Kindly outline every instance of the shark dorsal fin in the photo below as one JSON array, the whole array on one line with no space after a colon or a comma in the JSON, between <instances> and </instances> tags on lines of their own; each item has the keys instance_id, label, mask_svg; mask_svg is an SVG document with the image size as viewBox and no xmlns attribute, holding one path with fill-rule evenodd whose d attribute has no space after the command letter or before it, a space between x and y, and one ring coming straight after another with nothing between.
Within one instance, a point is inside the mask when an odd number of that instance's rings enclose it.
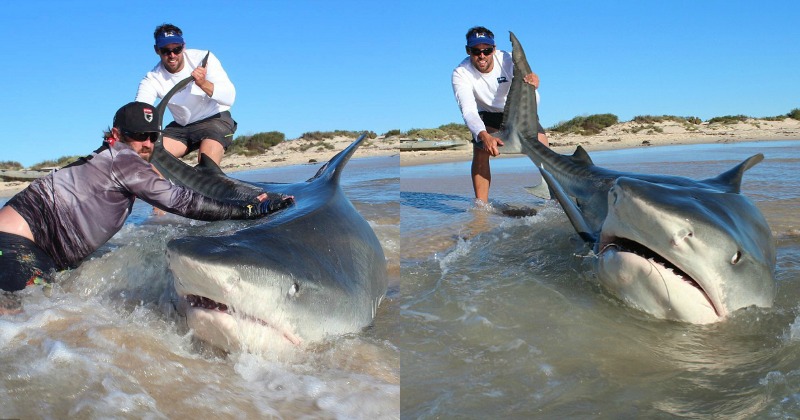
<instances>
[{"instance_id":1,"label":"shark dorsal fin","mask_svg":"<svg viewBox=\"0 0 800 420\"><path fill-rule=\"evenodd\" d=\"M702 182L714 185L727 192L734 193L740 193L741 187L741 183L743 178L744 172L760 162L764 159L764 154L759 153L750 157L729 170L717 176L717 177L708 179Z\"/></svg>"},{"instance_id":2,"label":"shark dorsal fin","mask_svg":"<svg viewBox=\"0 0 800 420\"><path fill-rule=\"evenodd\" d=\"M589 155L582 146L578 145L575 151L572 156L572 161L577 164L583 164L588 166L590 165L594 165Z\"/></svg>"},{"instance_id":3,"label":"shark dorsal fin","mask_svg":"<svg viewBox=\"0 0 800 420\"><path fill-rule=\"evenodd\" d=\"M323 165L313 177L307 181L310 182L319 179L331 180L334 182L338 182L343 169L350 158L359 147L364 139L366 138L366 133L362 133L358 138L346 148L340 152Z\"/></svg>"},{"instance_id":4,"label":"shark dorsal fin","mask_svg":"<svg viewBox=\"0 0 800 420\"><path fill-rule=\"evenodd\" d=\"M204 172L225 175L219 166L209 156L204 153L200 153L200 160L197 166L203 170Z\"/></svg>"}]
</instances>

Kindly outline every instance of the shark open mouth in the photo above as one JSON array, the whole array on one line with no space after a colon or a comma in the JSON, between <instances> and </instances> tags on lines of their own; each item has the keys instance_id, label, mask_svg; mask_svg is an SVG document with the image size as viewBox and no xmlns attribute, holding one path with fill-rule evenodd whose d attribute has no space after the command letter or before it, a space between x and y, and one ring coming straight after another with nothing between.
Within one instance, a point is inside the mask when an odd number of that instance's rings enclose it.
<instances>
[{"instance_id":1,"label":"shark open mouth","mask_svg":"<svg viewBox=\"0 0 800 420\"><path fill-rule=\"evenodd\" d=\"M271 328L281 335L292 344L296 346L301 344L301 340L292 332L259 318L246 314L239 314L227 305L199 295L187 294L189 295L183 295L190 307L216 311L239 317L248 321L256 323L265 327Z\"/></svg>"},{"instance_id":2,"label":"shark open mouth","mask_svg":"<svg viewBox=\"0 0 800 420\"><path fill-rule=\"evenodd\" d=\"M660 272L666 271L670 273L687 284L697 289L708 302L710 306L719 317L719 312L706 292L694 278L671 262L659 254L642 244L624 237L607 237L602 240L599 253L602 254L607 248L612 247L616 248L618 252L626 252L636 255L650 263L661 267Z\"/></svg>"}]
</instances>

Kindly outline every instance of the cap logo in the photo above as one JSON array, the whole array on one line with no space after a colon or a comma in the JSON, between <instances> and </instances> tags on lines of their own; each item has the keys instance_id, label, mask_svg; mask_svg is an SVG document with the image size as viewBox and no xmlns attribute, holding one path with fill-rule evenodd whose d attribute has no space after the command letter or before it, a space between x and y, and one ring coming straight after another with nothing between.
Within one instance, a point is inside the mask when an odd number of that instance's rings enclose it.
<instances>
[{"instance_id":1,"label":"cap logo","mask_svg":"<svg viewBox=\"0 0 800 420\"><path fill-rule=\"evenodd\" d=\"M176 32L172 31L165 31L167 32L163 32L162 37L175 37L179 36Z\"/></svg>"},{"instance_id":2,"label":"cap logo","mask_svg":"<svg viewBox=\"0 0 800 420\"><path fill-rule=\"evenodd\" d=\"M143 109L144 118L148 123L153 121L153 112L151 109L147 108Z\"/></svg>"}]
</instances>

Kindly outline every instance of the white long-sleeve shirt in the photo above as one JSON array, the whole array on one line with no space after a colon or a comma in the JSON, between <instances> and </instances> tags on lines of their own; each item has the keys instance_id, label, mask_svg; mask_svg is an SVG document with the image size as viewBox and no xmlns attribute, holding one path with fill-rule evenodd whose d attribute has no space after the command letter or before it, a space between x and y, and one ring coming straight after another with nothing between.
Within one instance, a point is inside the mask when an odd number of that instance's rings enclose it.
<instances>
[{"instance_id":1,"label":"white long-sleeve shirt","mask_svg":"<svg viewBox=\"0 0 800 420\"><path fill-rule=\"evenodd\" d=\"M475 138L482 131L486 128L478 113L479 111L496 112L504 112L506 100L513 77L513 62L511 53L496 49L494 53L494 67L489 73L482 73L471 64L470 57L465 58L454 70L452 74L452 85L456 100L461 110L462 116L467 126ZM536 93L537 105L539 101L539 94L537 89Z\"/></svg>"},{"instance_id":2,"label":"white long-sleeve shirt","mask_svg":"<svg viewBox=\"0 0 800 420\"><path fill-rule=\"evenodd\" d=\"M174 95L169 102L168 107L176 123L184 125L198 121L224 111L228 111L234 102L236 93L235 88L218 59L211 53L208 58L206 79L214 84L213 96L209 97L200 87L193 83ZM182 70L174 74L166 70L160 61L140 82L135 100L155 105L156 100L164 96L180 81L190 76L193 70L200 65L207 52L203 50L187 49L183 51L184 65Z\"/></svg>"}]
</instances>

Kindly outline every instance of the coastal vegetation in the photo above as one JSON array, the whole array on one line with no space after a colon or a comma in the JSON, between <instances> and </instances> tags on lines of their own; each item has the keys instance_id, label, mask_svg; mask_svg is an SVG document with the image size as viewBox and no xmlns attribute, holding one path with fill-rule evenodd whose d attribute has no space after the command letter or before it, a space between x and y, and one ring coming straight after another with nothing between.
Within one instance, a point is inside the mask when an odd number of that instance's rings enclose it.
<instances>
[{"instance_id":1,"label":"coastal vegetation","mask_svg":"<svg viewBox=\"0 0 800 420\"><path fill-rule=\"evenodd\" d=\"M63 156L55 160L46 160L31 166L30 170L45 170L57 168L60 168L76 161L83 156Z\"/></svg>"},{"instance_id":2,"label":"coastal vegetation","mask_svg":"<svg viewBox=\"0 0 800 420\"><path fill-rule=\"evenodd\" d=\"M285 134L277 131L271 131L249 135L241 135L236 137L228 149L227 153L236 154L240 154L246 156L254 156L262 153L271 147L284 141L285 139Z\"/></svg>"},{"instance_id":3,"label":"coastal vegetation","mask_svg":"<svg viewBox=\"0 0 800 420\"><path fill-rule=\"evenodd\" d=\"M551 131L565 134L570 133L585 135L592 135L597 134L606 128L619 123L619 118L613 114L595 114L587 116L578 116L568 121L559 123L549 129Z\"/></svg>"},{"instance_id":4,"label":"coastal vegetation","mask_svg":"<svg viewBox=\"0 0 800 420\"><path fill-rule=\"evenodd\" d=\"M15 170L19 170L23 169L23 167L19 162L13 161L0 161L0 169Z\"/></svg>"},{"instance_id":5,"label":"coastal vegetation","mask_svg":"<svg viewBox=\"0 0 800 420\"><path fill-rule=\"evenodd\" d=\"M311 149L326 150L334 147L325 141L338 137L357 138L361 133L366 132L368 139L408 138L413 139L421 138L435 140L469 139L472 135L465 124L449 123L435 128L413 128L404 132L399 129L393 129L379 135L373 131L352 131L342 130L305 132L297 139L288 141L304 140L291 150L302 151ZM595 135L612 126L621 123L618 116L609 113L579 116L567 121L561 122L551 127L547 131L564 134ZM227 153L251 156L261 154L270 148L287 140L284 133L275 131L246 135L240 135L235 138ZM664 130L658 125L669 121L682 124L687 131L695 131L704 121L698 117L692 116L687 117L666 115L657 116L649 115L640 115L630 120L633 124L625 130L632 133L642 132L657 133ZM800 120L800 108L795 108L786 114L769 117L755 118L742 115L728 115L711 118L705 122L709 125L728 125L753 120L779 121L788 118ZM47 160L33 165L29 169L38 170L62 167L76 160L81 156L67 156L54 160ZM15 161L0 161L0 170L21 170L24 166Z\"/></svg>"}]
</instances>

